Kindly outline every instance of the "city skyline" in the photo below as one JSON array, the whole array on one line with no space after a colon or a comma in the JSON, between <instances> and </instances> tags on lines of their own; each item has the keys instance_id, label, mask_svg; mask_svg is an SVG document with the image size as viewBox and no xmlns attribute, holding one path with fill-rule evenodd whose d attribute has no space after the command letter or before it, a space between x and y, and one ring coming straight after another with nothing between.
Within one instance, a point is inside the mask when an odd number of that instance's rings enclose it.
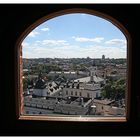
<instances>
[{"instance_id":1,"label":"city skyline","mask_svg":"<svg viewBox=\"0 0 140 140\"><path fill-rule=\"evenodd\" d=\"M38 58L40 57L36 58L24 58L23 56L23 59L89 59L87 58L95 60L93 59L102 59L102 54L100 58L98 57L99 58L89 57L83 57L79 58L81 57L73 58L75 57L70 58L66 57L60 57L62 58L57 57L51 58L53 57L42 57ZM105 56L105 59L127 59L125 58L110 58Z\"/></svg>"},{"instance_id":2,"label":"city skyline","mask_svg":"<svg viewBox=\"0 0 140 140\"><path fill-rule=\"evenodd\" d=\"M95 58L101 58L103 54L104 55L108 58L126 58L127 46L126 39L122 32L115 26L111 23L110 22L99 17L87 14L80 14L76 13L78 14L69 14L57 17L49 20L40 25L27 35L27 36L22 43L23 49L23 58L88 58L86 57Z\"/></svg>"}]
</instances>

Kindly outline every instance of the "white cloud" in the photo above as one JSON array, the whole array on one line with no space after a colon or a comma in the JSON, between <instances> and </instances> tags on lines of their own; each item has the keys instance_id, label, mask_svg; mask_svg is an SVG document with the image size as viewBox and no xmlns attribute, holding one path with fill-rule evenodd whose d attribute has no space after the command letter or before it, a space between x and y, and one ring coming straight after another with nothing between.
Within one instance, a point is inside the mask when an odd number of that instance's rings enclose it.
<instances>
[{"instance_id":1,"label":"white cloud","mask_svg":"<svg viewBox=\"0 0 140 140\"><path fill-rule=\"evenodd\" d=\"M113 40L106 41L105 44L110 45L116 46L117 45L126 45L126 40L118 39L111 39Z\"/></svg>"},{"instance_id":2,"label":"white cloud","mask_svg":"<svg viewBox=\"0 0 140 140\"><path fill-rule=\"evenodd\" d=\"M126 49L117 47L112 47L98 46L90 46L86 47L86 49L80 50L85 54L83 55L88 56L92 58L102 58L100 57L104 54L106 57L113 58L126 58Z\"/></svg>"},{"instance_id":3,"label":"white cloud","mask_svg":"<svg viewBox=\"0 0 140 140\"><path fill-rule=\"evenodd\" d=\"M70 45L66 42L68 41L62 40L45 40L41 41L42 46L43 45L54 46L66 45Z\"/></svg>"},{"instance_id":4,"label":"white cloud","mask_svg":"<svg viewBox=\"0 0 140 140\"><path fill-rule=\"evenodd\" d=\"M22 44L22 48L23 52L26 51L31 51L37 47L37 44L35 43L31 44L27 42L23 42Z\"/></svg>"},{"instance_id":5,"label":"white cloud","mask_svg":"<svg viewBox=\"0 0 140 140\"><path fill-rule=\"evenodd\" d=\"M102 58L100 57L104 54L106 57L113 58L126 58L126 46L125 48L121 47L102 46L97 45L93 46L88 46L70 45L69 43L69 46L65 40L49 40L48 42L44 41L45 45L39 44L43 42L38 42L38 44L34 43L33 44L25 43L24 41L23 46L23 57L26 58L44 58L48 57L52 58L56 57L63 58L75 58L80 57L78 58L88 57L88 56L92 58ZM53 47L50 46L53 44L55 44L55 46ZM63 45L66 43L68 45ZM61 47L59 46L61 43ZM46 45L47 44L49 45Z\"/></svg>"},{"instance_id":6,"label":"white cloud","mask_svg":"<svg viewBox=\"0 0 140 140\"><path fill-rule=\"evenodd\" d=\"M51 30L47 27L48 28L42 28L41 31L47 31Z\"/></svg>"},{"instance_id":7,"label":"white cloud","mask_svg":"<svg viewBox=\"0 0 140 140\"><path fill-rule=\"evenodd\" d=\"M39 32L33 31L29 33L28 36L29 37L36 37L37 34L38 36Z\"/></svg>"},{"instance_id":8,"label":"white cloud","mask_svg":"<svg viewBox=\"0 0 140 140\"><path fill-rule=\"evenodd\" d=\"M103 40L105 39L102 37L91 38L81 37L71 37L75 39L75 41L82 42L95 42L99 43Z\"/></svg>"}]
</instances>

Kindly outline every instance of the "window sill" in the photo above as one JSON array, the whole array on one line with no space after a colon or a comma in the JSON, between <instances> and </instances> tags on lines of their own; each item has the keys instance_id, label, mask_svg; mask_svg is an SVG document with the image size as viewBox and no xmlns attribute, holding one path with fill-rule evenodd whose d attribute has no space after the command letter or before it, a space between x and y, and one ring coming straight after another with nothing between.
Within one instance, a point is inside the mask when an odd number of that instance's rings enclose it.
<instances>
[{"instance_id":1,"label":"window sill","mask_svg":"<svg viewBox=\"0 0 140 140\"><path fill-rule=\"evenodd\" d=\"M33 116L29 115L31 116L26 115L22 115L17 119L22 120L33 120L48 121L67 121L82 122L127 122L127 121L126 117L66 117L62 116L64 117L58 116L60 117L45 116L37 116L31 115Z\"/></svg>"}]
</instances>

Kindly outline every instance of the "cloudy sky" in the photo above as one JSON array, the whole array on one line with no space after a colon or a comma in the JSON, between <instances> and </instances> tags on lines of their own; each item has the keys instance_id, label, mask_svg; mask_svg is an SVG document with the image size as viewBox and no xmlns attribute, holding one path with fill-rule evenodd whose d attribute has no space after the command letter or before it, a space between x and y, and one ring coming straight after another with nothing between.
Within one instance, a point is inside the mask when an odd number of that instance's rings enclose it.
<instances>
[{"instance_id":1,"label":"cloudy sky","mask_svg":"<svg viewBox=\"0 0 140 140\"><path fill-rule=\"evenodd\" d=\"M111 23L101 18L92 15L86 14L80 14L76 13L78 14L69 14L57 17L49 20L45 22L37 27L31 32L29 33L22 43L23 49L23 58L84 58L88 57L95 58L101 58L103 54L108 58L126 58L127 47L126 43L126 39L122 32L116 27Z\"/></svg>"}]
</instances>

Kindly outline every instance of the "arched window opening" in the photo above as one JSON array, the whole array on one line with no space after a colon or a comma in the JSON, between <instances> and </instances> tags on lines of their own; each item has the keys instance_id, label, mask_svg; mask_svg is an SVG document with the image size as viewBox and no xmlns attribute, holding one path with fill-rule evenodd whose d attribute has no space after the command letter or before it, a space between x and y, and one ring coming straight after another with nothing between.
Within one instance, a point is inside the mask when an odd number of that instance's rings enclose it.
<instances>
[{"instance_id":1,"label":"arched window opening","mask_svg":"<svg viewBox=\"0 0 140 140\"><path fill-rule=\"evenodd\" d=\"M98 117L106 121L110 120L126 120L128 114L129 90L128 79L130 78L129 73L130 73L129 64L130 60L129 55L129 50L130 36L122 25L118 22L110 17L94 11L81 9L76 9L74 10L63 11L66 14L56 13L48 16L41 19L35 24L30 27L22 36L18 44L20 48L20 100L20 116L23 117L32 115L26 112L33 109L37 112L46 112L42 115L48 117L43 119L60 119L68 120L67 118L71 117L76 114L72 119L74 119L82 121L81 116L79 120L78 115L83 116L83 121L86 116L88 121L94 121ZM69 91L72 96L67 97ZM42 106L42 108L37 108L37 106ZM30 104L36 104L35 107ZM102 113L100 113L100 109L102 109ZM79 92L79 98L77 92ZM47 108L44 106L50 106ZM74 91L75 95L73 95Z\"/></svg>"}]
</instances>

